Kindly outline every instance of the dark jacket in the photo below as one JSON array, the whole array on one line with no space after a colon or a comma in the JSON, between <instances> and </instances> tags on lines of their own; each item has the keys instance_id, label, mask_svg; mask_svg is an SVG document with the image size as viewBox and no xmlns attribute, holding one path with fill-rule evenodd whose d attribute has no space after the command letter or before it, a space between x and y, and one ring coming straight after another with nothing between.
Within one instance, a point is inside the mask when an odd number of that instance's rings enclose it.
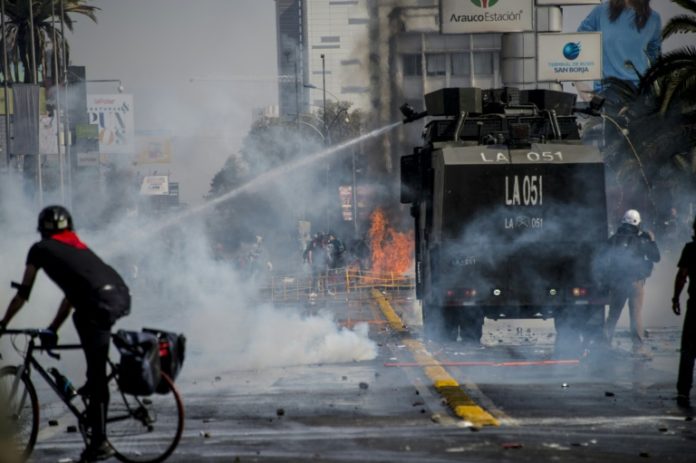
<instances>
[{"instance_id":1,"label":"dark jacket","mask_svg":"<svg viewBox=\"0 0 696 463\"><path fill-rule=\"evenodd\" d=\"M622 224L614 235L610 237L608 241L607 258L608 262L607 277L610 281L619 282L635 281L647 278L651 275L654 263L659 262L660 254L657 245L650 235L634 225Z\"/></svg>"}]
</instances>

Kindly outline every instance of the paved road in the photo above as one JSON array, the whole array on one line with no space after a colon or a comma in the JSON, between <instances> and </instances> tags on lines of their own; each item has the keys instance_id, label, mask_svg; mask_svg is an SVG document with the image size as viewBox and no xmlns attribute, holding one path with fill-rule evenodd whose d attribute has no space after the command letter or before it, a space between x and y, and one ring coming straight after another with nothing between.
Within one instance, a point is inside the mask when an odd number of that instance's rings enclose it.
<instances>
[{"instance_id":1,"label":"paved road","mask_svg":"<svg viewBox=\"0 0 696 463\"><path fill-rule=\"evenodd\" d=\"M629 338L618 333L615 351L559 363L553 356L553 333L548 324L486 323L483 348L472 348L459 343L440 344L421 339L419 327L413 324L410 300L386 299L407 327L399 330L387 322L375 302L363 301L361 305L328 304L346 324L361 319L370 320L370 337L378 343L378 357L371 361L238 371L221 368L217 373L196 372L193 366L205 360L192 356L178 384L185 399L187 414L185 434L171 462L213 461L226 462L319 462L362 461L366 462L527 461L693 462L696 449L696 426L692 420L694 411L678 409L673 401L679 331L673 330L652 330L647 340L653 352L653 360L636 359L628 355ZM81 444L77 435L64 432L70 421L66 416L57 426L44 428L33 461L55 461L79 455ZM62 418L56 405L47 405L43 415Z\"/></svg>"}]
</instances>

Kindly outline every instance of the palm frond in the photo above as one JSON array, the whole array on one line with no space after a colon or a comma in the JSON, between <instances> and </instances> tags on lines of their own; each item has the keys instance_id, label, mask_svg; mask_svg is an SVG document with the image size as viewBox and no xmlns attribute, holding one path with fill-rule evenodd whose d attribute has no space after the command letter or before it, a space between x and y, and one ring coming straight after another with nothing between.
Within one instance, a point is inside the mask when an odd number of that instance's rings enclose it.
<instances>
[{"instance_id":1,"label":"palm frond","mask_svg":"<svg viewBox=\"0 0 696 463\"><path fill-rule=\"evenodd\" d=\"M694 0L672 0L672 3L674 3L680 6L685 9L689 10L695 13L696 13L696 1Z\"/></svg>"},{"instance_id":2,"label":"palm frond","mask_svg":"<svg viewBox=\"0 0 696 463\"><path fill-rule=\"evenodd\" d=\"M670 19L668 23L664 27L662 31L662 38L665 39L673 35L683 33L692 33L696 32L696 17L687 15L679 15Z\"/></svg>"},{"instance_id":3,"label":"palm frond","mask_svg":"<svg viewBox=\"0 0 696 463\"><path fill-rule=\"evenodd\" d=\"M692 46L686 46L663 55L646 71L641 80L639 89L639 93L643 93L649 90L649 87L655 82L671 76L673 73L682 69L690 69L696 62L696 47Z\"/></svg>"}]
</instances>

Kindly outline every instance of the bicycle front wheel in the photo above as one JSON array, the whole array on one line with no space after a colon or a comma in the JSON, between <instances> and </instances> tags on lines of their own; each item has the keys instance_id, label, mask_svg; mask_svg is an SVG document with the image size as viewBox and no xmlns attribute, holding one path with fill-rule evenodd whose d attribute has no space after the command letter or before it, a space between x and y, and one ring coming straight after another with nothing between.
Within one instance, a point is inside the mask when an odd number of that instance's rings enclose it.
<instances>
[{"instance_id":1,"label":"bicycle front wheel","mask_svg":"<svg viewBox=\"0 0 696 463\"><path fill-rule=\"evenodd\" d=\"M176 448L182 435L184 423L184 407L179 393L172 381L166 374L162 374L162 380L167 386L167 394L158 393L146 397L134 396L122 393L118 387L115 379L110 382L111 399L108 412L107 425L107 439L116 452L116 457L123 462L144 463L163 462Z\"/></svg>"},{"instance_id":2,"label":"bicycle front wheel","mask_svg":"<svg viewBox=\"0 0 696 463\"><path fill-rule=\"evenodd\" d=\"M18 378L18 366L6 366L0 370L0 453L6 453L13 454L23 461L27 459L31 453L36 442L39 429L39 405L35 388L26 372Z\"/></svg>"}]
</instances>

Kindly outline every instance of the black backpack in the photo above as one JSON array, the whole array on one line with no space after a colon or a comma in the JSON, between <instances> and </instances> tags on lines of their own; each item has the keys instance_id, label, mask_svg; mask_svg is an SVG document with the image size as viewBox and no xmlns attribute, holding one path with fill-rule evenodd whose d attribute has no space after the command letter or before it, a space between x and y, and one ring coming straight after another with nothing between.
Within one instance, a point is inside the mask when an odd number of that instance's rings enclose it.
<instances>
[{"instance_id":1,"label":"black backpack","mask_svg":"<svg viewBox=\"0 0 696 463\"><path fill-rule=\"evenodd\" d=\"M157 329L147 328L143 328L143 332L152 334L157 337L159 345L159 353L161 368L161 372L166 374L174 382L181 370L185 357L186 339L184 335ZM167 386L164 382L160 382L156 390L157 393L165 394L169 392Z\"/></svg>"},{"instance_id":2,"label":"black backpack","mask_svg":"<svg viewBox=\"0 0 696 463\"><path fill-rule=\"evenodd\" d=\"M160 381L161 373L161 368L159 350L159 340L154 333L120 330L113 337L114 344L121 354L120 362L117 367L117 378L119 387L123 393L141 396L151 395L155 392Z\"/></svg>"}]
</instances>

